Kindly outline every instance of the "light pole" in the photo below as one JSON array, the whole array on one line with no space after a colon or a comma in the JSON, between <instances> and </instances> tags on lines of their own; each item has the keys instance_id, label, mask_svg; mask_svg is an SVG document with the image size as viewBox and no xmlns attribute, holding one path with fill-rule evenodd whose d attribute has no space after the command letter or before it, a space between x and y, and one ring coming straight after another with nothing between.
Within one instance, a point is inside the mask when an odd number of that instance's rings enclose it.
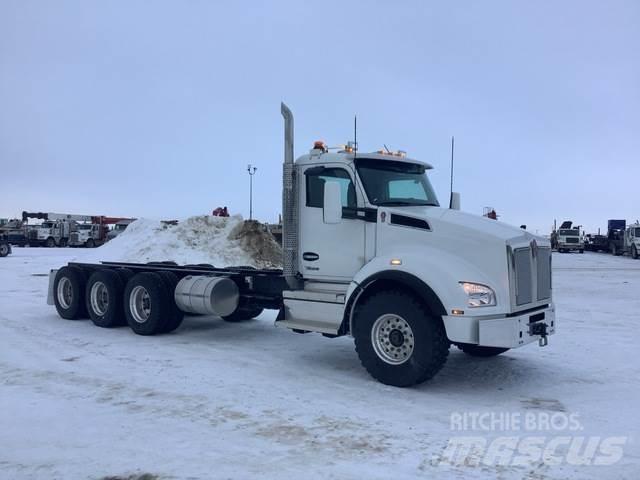
<instances>
[{"instance_id":1,"label":"light pole","mask_svg":"<svg viewBox=\"0 0 640 480\"><path fill-rule=\"evenodd\" d=\"M249 173L250 179L250 216L249 220L252 220L252 183L253 175L256 173L257 167L253 167L250 163L247 167L247 172Z\"/></svg>"}]
</instances>

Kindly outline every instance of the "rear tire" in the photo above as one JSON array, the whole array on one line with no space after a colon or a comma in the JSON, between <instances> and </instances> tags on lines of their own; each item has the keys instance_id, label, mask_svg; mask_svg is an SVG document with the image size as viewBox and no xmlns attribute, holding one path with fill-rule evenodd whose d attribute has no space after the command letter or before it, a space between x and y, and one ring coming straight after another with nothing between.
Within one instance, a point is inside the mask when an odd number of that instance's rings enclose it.
<instances>
[{"instance_id":1,"label":"rear tire","mask_svg":"<svg viewBox=\"0 0 640 480\"><path fill-rule=\"evenodd\" d=\"M63 319L74 320L81 319L87 317L85 301L86 275L84 271L77 267L65 266L58 271L54 280L53 290L54 302L58 313Z\"/></svg>"},{"instance_id":2,"label":"rear tire","mask_svg":"<svg viewBox=\"0 0 640 480\"><path fill-rule=\"evenodd\" d=\"M170 333L177 329L182 323L184 318L184 314L178 307L175 301L175 297L174 296L176 287L178 283L178 278L173 272L167 271L159 271L158 273L162 278L165 284L165 288L167 289L168 301L170 306L165 325L160 333Z\"/></svg>"},{"instance_id":3,"label":"rear tire","mask_svg":"<svg viewBox=\"0 0 640 480\"><path fill-rule=\"evenodd\" d=\"M124 306L127 323L136 334L143 335L154 335L162 332L168 317L169 305L166 287L163 278L155 272L142 272L134 275L127 283L124 294Z\"/></svg>"},{"instance_id":4,"label":"rear tire","mask_svg":"<svg viewBox=\"0 0 640 480\"><path fill-rule=\"evenodd\" d=\"M457 347L465 353L471 356L478 357L491 357L496 356L505 352L509 350L509 348L489 347L485 346L481 346L473 344L457 344Z\"/></svg>"},{"instance_id":5,"label":"rear tire","mask_svg":"<svg viewBox=\"0 0 640 480\"><path fill-rule=\"evenodd\" d=\"M431 314L423 303L412 295L399 291L382 291L364 300L363 304L356 308L353 332L356 350L362 364L372 377L385 384L400 387L406 387L418 384L430 379L444 366L448 355L450 343L447 337L441 318Z\"/></svg>"},{"instance_id":6,"label":"rear tire","mask_svg":"<svg viewBox=\"0 0 640 480\"><path fill-rule=\"evenodd\" d=\"M224 320L228 322L238 322L252 319L258 317L263 311L263 309L258 307L252 307L248 306L246 307L240 307L235 310L232 314L226 316L220 317Z\"/></svg>"},{"instance_id":7,"label":"rear tire","mask_svg":"<svg viewBox=\"0 0 640 480\"><path fill-rule=\"evenodd\" d=\"M122 326L126 324L123 303L124 282L118 273L112 270L96 270L89 278L86 289L86 307L91 319L96 326L104 328L112 328L118 326Z\"/></svg>"}]
</instances>

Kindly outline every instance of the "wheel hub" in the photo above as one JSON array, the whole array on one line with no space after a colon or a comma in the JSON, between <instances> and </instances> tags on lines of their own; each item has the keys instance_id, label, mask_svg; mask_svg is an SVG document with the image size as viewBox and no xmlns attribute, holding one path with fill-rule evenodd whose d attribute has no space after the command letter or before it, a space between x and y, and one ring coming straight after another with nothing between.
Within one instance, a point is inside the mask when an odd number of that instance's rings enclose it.
<instances>
[{"instance_id":1,"label":"wheel hub","mask_svg":"<svg viewBox=\"0 0 640 480\"><path fill-rule=\"evenodd\" d=\"M374 323L371 332L371 340L374 350L380 359L387 363L394 365L399 365L407 361L412 355L414 348L414 336L410 324L403 318L394 314L384 314L377 319Z\"/></svg>"},{"instance_id":2,"label":"wheel hub","mask_svg":"<svg viewBox=\"0 0 640 480\"><path fill-rule=\"evenodd\" d=\"M73 290L71 282L67 277L62 277L58 283L57 291L57 295L59 303L64 309L69 309L73 299Z\"/></svg>"},{"instance_id":3,"label":"wheel hub","mask_svg":"<svg viewBox=\"0 0 640 480\"><path fill-rule=\"evenodd\" d=\"M138 323L144 323L148 320L151 313L151 305L149 293L143 286L136 286L132 291L130 297L130 302L129 304L131 313L134 319Z\"/></svg>"},{"instance_id":4,"label":"wheel hub","mask_svg":"<svg viewBox=\"0 0 640 480\"><path fill-rule=\"evenodd\" d=\"M90 295L90 299L92 308L97 315L102 316L106 314L108 307L109 302L109 298L108 291L106 285L102 282L95 282L91 288Z\"/></svg>"},{"instance_id":5,"label":"wheel hub","mask_svg":"<svg viewBox=\"0 0 640 480\"><path fill-rule=\"evenodd\" d=\"M389 340L391 344L395 347L399 347L403 345L404 341L404 335L401 331L397 329L392 329L389 335Z\"/></svg>"}]
</instances>

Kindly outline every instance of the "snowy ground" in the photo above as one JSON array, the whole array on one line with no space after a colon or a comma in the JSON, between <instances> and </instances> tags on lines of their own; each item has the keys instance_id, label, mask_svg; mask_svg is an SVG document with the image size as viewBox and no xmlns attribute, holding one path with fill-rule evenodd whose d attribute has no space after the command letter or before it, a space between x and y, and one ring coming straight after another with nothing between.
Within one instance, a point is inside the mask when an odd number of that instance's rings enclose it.
<instances>
[{"instance_id":1,"label":"snowy ground","mask_svg":"<svg viewBox=\"0 0 640 480\"><path fill-rule=\"evenodd\" d=\"M15 248L13 255L0 260L0 479L81 479L149 473L160 478L435 478L581 478L606 479L636 478L640 469L640 374L638 348L640 261L600 254L555 255L554 282L559 328L547 347L528 346L492 359L472 359L454 349L444 370L432 381L414 389L397 389L377 383L360 366L350 338L328 339L316 334L299 335L273 327L274 312L265 313L257 320L232 325L210 317L187 318L176 334L140 338L126 329L98 329L89 321L64 321L45 302L48 269L90 254L90 250ZM454 465L438 462L450 439L463 435L489 438L542 436L545 442L560 437L624 437L622 459L610 466L576 466L566 462L536 461L523 465L495 462L485 465ZM462 431L451 430L451 415L468 412L544 417L578 415L579 431L469 429Z\"/></svg>"}]
</instances>

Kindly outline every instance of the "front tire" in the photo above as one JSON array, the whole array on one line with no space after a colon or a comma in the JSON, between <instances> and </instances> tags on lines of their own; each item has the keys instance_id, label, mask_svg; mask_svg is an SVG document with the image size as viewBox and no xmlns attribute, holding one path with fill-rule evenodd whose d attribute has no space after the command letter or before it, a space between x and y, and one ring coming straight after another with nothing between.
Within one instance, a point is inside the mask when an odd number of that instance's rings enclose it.
<instances>
[{"instance_id":1,"label":"front tire","mask_svg":"<svg viewBox=\"0 0 640 480\"><path fill-rule=\"evenodd\" d=\"M357 353L362 364L372 377L385 384L400 387L406 387L418 384L430 379L443 367L448 355L450 343L447 337L441 318L433 315L427 310L424 304L412 295L398 291L383 291L365 299L362 305L357 307L354 320L353 334Z\"/></svg>"},{"instance_id":2,"label":"front tire","mask_svg":"<svg viewBox=\"0 0 640 480\"><path fill-rule=\"evenodd\" d=\"M88 239L85 244L86 247L89 248L94 248L95 246L95 241L92 239Z\"/></svg>"},{"instance_id":3,"label":"front tire","mask_svg":"<svg viewBox=\"0 0 640 480\"><path fill-rule=\"evenodd\" d=\"M0 257L4 257L8 256L10 252L10 248L8 243L6 243L2 242L1 244L0 242Z\"/></svg>"},{"instance_id":4,"label":"front tire","mask_svg":"<svg viewBox=\"0 0 640 480\"><path fill-rule=\"evenodd\" d=\"M52 248L56 246L56 243L54 238L53 237L49 237L46 241L45 246L49 248Z\"/></svg>"},{"instance_id":5,"label":"front tire","mask_svg":"<svg viewBox=\"0 0 640 480\"><path fill-rule=\"evenodd\" d=\"M509 348L489 347L485 346L481 346L473 344L457 344L458 348L468 355L476 357L491 357L499 355L509 350Z\"/></svg>"}]
</instances>

